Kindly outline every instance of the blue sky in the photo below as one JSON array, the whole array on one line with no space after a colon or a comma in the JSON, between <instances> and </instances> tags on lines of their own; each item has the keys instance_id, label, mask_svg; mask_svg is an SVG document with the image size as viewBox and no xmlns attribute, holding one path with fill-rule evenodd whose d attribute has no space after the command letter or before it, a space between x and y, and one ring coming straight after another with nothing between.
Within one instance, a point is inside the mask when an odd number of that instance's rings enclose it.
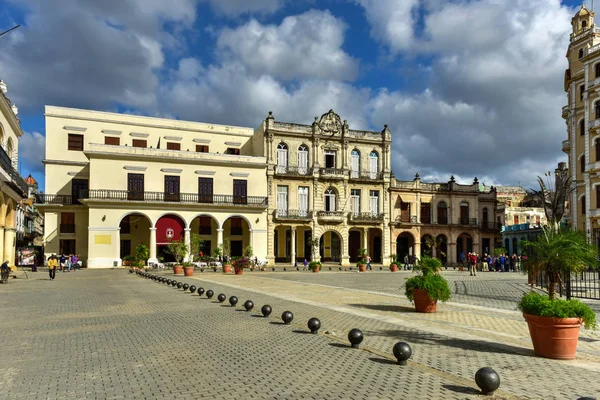
<instances>
[{"instance_id":1,"label":"blue sky","mask_svg":"<svg viewBox=\"0 0 600 400\"><path fill-rule=\"evenodd\" d=\"M4 0L0 12L0 30L19 24L23 26L0 39L0 77L8 86L8 95L18 107L25 135L18 144L22 175L33 174L43 189L44 127L43 108L45 104L257 127L271 110L277 120L306 123L332 108L354 128L380 130L388 123L393 134L393 168L397 179L412 179L417 171L425 181L447 181L452 174L461 182L471 182L474 177L487 184L535 186L535 178L567 159L560 147L567 134L560 112L567 99L562 87L572 14L582 5L577 1L539 0L261 0L54 0Z\"/></svg>"}]
</instances>

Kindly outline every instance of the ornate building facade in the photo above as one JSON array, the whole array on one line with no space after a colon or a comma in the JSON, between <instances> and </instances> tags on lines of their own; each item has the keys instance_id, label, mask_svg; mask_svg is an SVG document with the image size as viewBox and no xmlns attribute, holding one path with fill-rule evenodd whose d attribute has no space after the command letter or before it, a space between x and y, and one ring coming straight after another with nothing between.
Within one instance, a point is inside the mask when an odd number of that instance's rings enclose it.
<instances>
[{"instance_id":1,"label":"ornate building facade","mask_svg":"<svg viewBox=\"0 0 600 400\"><path fill-rule=\"evenodd\" d=\"M565 72L564 89L567 94L567 105L563 107L562 114L567 126L567 139L562 142L562 149L568 156L568 168L570 172L574 189L569 202L570 224L575 228L599 237L600 223L600 96L598 90L600 86L600 29L594 26L594 13L582 6L572 19L572 31L566 56L568 60L568 68Z\"/></svg>"},{"instance_id":2,"label":"ornate building facade","mask_svg":"<svg viewBox=\"0 0 600 400\"><path fill-rule=\"evenodd\" d=\"M276 121L271 112L257 132L263 134L267 161L267 184L269 201L268 222L268 262L292 263L319 256L321 260L337 262L346 265L357 260L359 249L364 248L375 262L389 263L388 212L388 191L390 175L391 156L390 152L391 134L386 125L381 132L352 130L346 120L342 121L339 115L331 110L307 125ZM312 238L319 239L311 245Z\"/></svg>"},{"instance_id":3,"label":"ornate building facade","mask_svg":"<svg viewBox=\"0 0 600 400\"><path fill-rule=\"evenodd\" d=\"M29 188L18 172L18 140L23 134L18 117L18 109L10 100L7 95L7 85L0 79L0 258L3 262L7 260L11 266L15 266L17 219L17 211L19 203L28 196Z\"/></svg>"},{"instance_id":4,"label":"ornate building facade","mask_svg":"<svg viewBox=\"0 0 600 400\"><path fill-rule=\"evenodd\" d=\"M413 181L401 181L392 179L390 190L390 247L401 262L405 255L421 257L427 255L439 258L445 265L460 262L461 253L474 252L478 254L493 254L496 234L501 231L494 219L496 208L496 191L493 187L486 190L481 188L476 177L471 185L460 185L452 176L450 181L443 183L422 183L418 174Z\"/></svg>"},{"instance_id":5,"label":"ornate building facade","mask_svg":"<svg viewBox=\"0 0 600 400\"><path fill-rule=\"evenodd\" d=\"M267 255L267 237L266 158L254 155L263 153L263 141L254 139L254 131L248 128L47 106L46 111L46 153L45 157L46 193L38 196L38 206L45 212L45 257L54 254L78 254L88 267L109 267L121 265L123 257L134 254L137 244L148 245L150 255L149 262L158 262L160 257L170 257L163 251L170 240L184 240L189 245L192 232L204 239L204 252L208 254L221 243L230 243L230 256L240 256L248 246L252 246L257 257L264 260Z\"/></svg>"}]
</instances>

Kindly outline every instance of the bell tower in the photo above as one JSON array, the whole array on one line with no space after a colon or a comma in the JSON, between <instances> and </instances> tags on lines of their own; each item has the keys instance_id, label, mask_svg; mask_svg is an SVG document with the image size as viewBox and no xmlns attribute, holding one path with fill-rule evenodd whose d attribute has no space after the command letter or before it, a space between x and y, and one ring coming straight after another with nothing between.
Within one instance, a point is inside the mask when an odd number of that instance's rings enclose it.
<instances>
[{"instance_id":1,"label":"bell tower","mask_svg":"<svg viewBox=\"0 0 600 400\"><path fill-rule=\"evenodd\" d=\"M595 13L587 9L583 3L581 8L575 15L572 19L571 23L573 28L572 35L578 35L583 32L594 27L594 17Z\"/></svg>"}]
</instances>

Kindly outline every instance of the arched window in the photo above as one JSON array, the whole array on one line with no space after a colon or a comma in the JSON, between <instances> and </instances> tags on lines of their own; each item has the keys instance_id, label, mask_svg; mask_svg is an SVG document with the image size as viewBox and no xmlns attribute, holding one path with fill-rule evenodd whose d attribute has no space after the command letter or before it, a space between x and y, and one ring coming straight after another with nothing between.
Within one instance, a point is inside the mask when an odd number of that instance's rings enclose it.
<instances>
[{"instance_id":1,"label":"arched window","mask_svg":"<svg viewBox=\"0 0 600 400\"><path fill-rule=\"evenodd\" d=\"M582 175L585 171L585 153L580 159L580 168Z\"/></svg>"},{"instance_id":2,"label":"arched window","mask_svg":"<svg viewBox=\"0 0 600 400\"><path fill-rule=\"evenodd\" d=\"M580 101L583 101L584 97L585 87L585 85L580 85L579 90L580 97Z\"/></svg>"},{"instance_id":3,"label":"arched window","mask_svg":"<svg viewBox=\"0 0 600 400\"><path fill-rule=\"evenodd\" d=\"M280 143L277 147L277 172L280 173L284 173L287 171L288 161L288 148L286 144L284 143Z\"/></svg>"},{"instance_id":4,"label":"arched window","mask_svg":"<svg viewBox=\"0 0 600 400\"><path fill-rule=\"evenodd\" d=\"M582 119L579 124L580 134L580 136L584 136L585 134L585 119Z\"/></svg>"},{"instance_id":5,"label":"arched window","mask_svg":"<svg viewBox=\"0 0 600 400\"><path fill-rule=\"evenodd\" d=\"M440 224L447 224L448 222L447 204L443 201L440 201L437 205L437 223Z\"/></svg>"},{"instance_id":6,"label":"arched window","mask_svg":"<svg viewBox=\"0 0 600 400\"><path fill-rule=\"evenodd\" d=\"M460 223L463 225L469 225L469 203L465 201L461 201L460 206Z\"/></svg>"},{"instance_id":7,"label":"arched window","mask_svg":"<svg viewBox=\"0 0 600 400\"><path fill-rule=\"evenodd\" d=\"M378 175L378 153L374 151L372 151L369 155L369 167L370 179L377 179Z\"/></svg>"},{"instance_id":8,"label":"arched window","mask_svg":"<svg viewBox=\"0 0 600 400\"><path fill-rule=\"evenodd\" d=\"M350 164L351 174L351 178L358 178L360 173L360 152L358 149L354 149L351 153L351 160Z\"/></svg>"},{"instance_id":9,"label":"arched window","mask_svg":"<svg viewBox=\"0 0 600 400\"><path fill-rule=\"evenodd\" d=\"M299 174L304 175L308 174L308 157L309 151L308 147L304 144L303 144L299 146L298 151L298 170Z\"/></svg>"},{"instance_id":10,"label":"arched window","mask_svg":"<svg viewBox=\"0 0 600 400\"><path fill-rule=\"evenodd\" d=\"M482 223L484 228L488 228L488 208L486 207L483 208L482 217Z\"/></svg>"},{"instance_id":11,"label":"arched window","mask_svg":"<svg viewBox=\"0 0 600 400\"><path fill-rule=\"evenodd\" d=\"M584 20L581 22L581 26L582 30L585 30L587 27L587 22L588 21Z\"/></svg>"},{"instance_id":12,"label":"arched window","mask_svg":"<svg viewBox=\"0 0 600 400\"><path fill-rule=\"evenodd\" d=\"M580 59L584 56L583 55L584 52L582 47L579 51L578 56L579 60Z\"/></svg>"},{"instance_id":13,"label":"arched window","mask_svg":"<svg viewBox=\"0 0 600 400\"><path fill-rule=\"evenodd\" d=\"M595 104L595 117L596 119L600 119L600 101L597 101Z\"/></svg>"},{"instance_id":14,"label":"arched window","mask_svg":"<svg viewBox=\"0 0 600 400\"><path fill-rule=\"evenodd\" d=\"M600 78L600 63L597 63L595 66L595 78Z\"/></svg>"},{"instance_id":15,"label":"arched window","mask_svg":"<svg viewBox=\"0 0 600 400\"><path fill-rule=\"evenodd\" d=\"M596 161L600 161L600 139L596 139L595 142L595 149Z\"/></svg>"},{"instance_id":16,"label":"arched window","mask_svg":"<svg viewBox=\"0 0 600 400\"><path fill-rule=\"evenodd\" d=\"M325 211L336 211L336 193L334 189L330 188L325 191Z\"/></svg>"},{"instance_id":17,"label":"arched window","mask_svg":"<svg viewBox=\"0 0 600 400\"><path fill-rule=\"evenodd\" d=\"M586 197L584 194L581 198L581 214L585 215L586 213Z\"/></svg>"}]
</instances>

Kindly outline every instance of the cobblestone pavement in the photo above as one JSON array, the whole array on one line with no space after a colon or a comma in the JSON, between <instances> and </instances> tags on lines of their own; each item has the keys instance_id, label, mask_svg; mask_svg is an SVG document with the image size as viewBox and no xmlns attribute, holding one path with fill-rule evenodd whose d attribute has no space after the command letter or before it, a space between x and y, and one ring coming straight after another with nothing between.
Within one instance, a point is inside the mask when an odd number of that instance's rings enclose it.
<instances>
[{"instance_id":1,"label":"cobblestone pavement","mask_svg":"<svg viewBox=\"0 0 600 400\"><path fill-rule=\"evenodd\" d=\"M5 338L0 358L0 399L185 399L194 398L239 399L472 399L480 397L472 378L479 366L457 365L463 375L427 365L423 356L433 364L449 362L433 352L422 353L420 344L414 343L415 360L406 367L395 366L388 347L380 351L378 343L413 330L379 320L326 309L312 305L202 281L198 277L178 279L205 286L215 291L238 296L241 303L250 298L254 299L257 311L267 302L274 307L274 315L268 319L226 305L130 274L121 269L57 274L56 281L49 281L45 272L29 273L29 279L17 279L0 286L1 315L0 330ZM336 327L338 335L307 335L306 320L315 314L323 320L324 330ZM345 339L347 326L363 328L366 338L361 350L350 349ZM285 308L296 313L292 326L284 326L278 317ZM495 399L512 399L516 397L502 390L495 393ZM215 278L223 274L204 275Z\"/></svg>"},{"instance_id":2,"label":"cobblestone pavement","mask_svg":"<svg viewBox=\"0 0 600 400\"><path fill-rule=\"evenodd\" d=\"M308 398L376 399L383 398L427 399L479 399L472 377L479 367L491 366L501 374L502 386L494 398L575 399L585 395L600 396L600 361L595 334L583 333L577 360L568 362L534 358L523 320L517 312L468 304L441 305L435 315L416 315L401 292L385 293L380 290L379 281L391 281L395 291L404 274L325 272L317 274L297 272L245 272L243 277L207 272L179 280L225 294L239 296L240 304L251 298L257 307L250 313L236 309L132 275L121 269L60 274L50 283L44 273L30 274L31 280L14 280L0 287L3 308L0 329L9 339L0 359L0 399L43 398L151 399L160 398L285 399ZM410 342L414 354L407 368L394 365L389 350L398 339ZM347 348L346 333L357 326L366 334L360 351ZM324 324L319 335L306 334L306 321L316 315ZM291 326L282 326L279 317L288 308L296 315ZM274 309L271 319L259 318L257 312L263 304L270 304ZM172 272L162 270L161 274L173 276Z\"/></svg>"}]
</instances>

